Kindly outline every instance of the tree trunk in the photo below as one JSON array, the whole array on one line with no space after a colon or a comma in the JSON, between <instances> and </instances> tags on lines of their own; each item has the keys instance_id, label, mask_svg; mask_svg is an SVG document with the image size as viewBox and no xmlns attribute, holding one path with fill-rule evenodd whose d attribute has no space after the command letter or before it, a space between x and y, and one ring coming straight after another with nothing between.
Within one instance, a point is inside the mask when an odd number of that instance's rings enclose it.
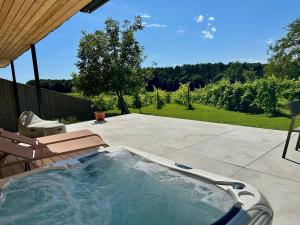
<instances>
[{"instance_id":1,"label":"tree trunk","mask_svg":"<svg viewBox=\"0 0 300 225\"><path fill-rule=\"evenodd\" d=\"M120 93L120 92L116 95L118 95L118 99L121 112L122 115L127 114L129 114L130 113L126 102L125 101L123 94L124 93Z\"/></svg>"}]
</instances>

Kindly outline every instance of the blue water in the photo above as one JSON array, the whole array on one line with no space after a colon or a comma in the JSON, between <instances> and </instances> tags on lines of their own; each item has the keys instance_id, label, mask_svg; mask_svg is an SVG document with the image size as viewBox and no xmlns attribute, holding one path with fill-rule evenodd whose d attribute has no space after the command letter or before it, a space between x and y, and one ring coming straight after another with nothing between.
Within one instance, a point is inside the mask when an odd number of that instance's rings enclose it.
<instances>
[{"instance_id":1,"label":"blue water","mask_svg":"<svg viewBox=\"0 0 300 225\"><path fill-rule=\"evenodd\" d=\"M73 168L65 170L51 170L19 179L12 182L3 190L4 197L0 200L0 224L41 224L45 225L66 224L129 225L202 225L211 224L225 214L234 203L233 199L223 191L215 186L186 176L145 160L126 151L121 151L116 153L101 154L90 160Z\"/></svg>"}]
</instances>

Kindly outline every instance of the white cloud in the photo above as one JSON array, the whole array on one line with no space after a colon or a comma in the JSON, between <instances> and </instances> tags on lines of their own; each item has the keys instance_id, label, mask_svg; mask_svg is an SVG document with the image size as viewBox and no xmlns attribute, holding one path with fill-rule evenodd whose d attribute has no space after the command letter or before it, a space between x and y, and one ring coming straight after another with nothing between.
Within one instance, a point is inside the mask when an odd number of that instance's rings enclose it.
<instances>
[{"instance_id":1,"label":"white cloud","mask_svg":"<svg viewBox=\"0 0 300 225\"><path fill-rule=\"evenodd\" d=\"M207 19L210 21L215 21L215 17L211 16Z\"/></svg>"},{"instance_id":2,"label":"white cloud","mask_svg":"<svg viewBox=\"0 0 300 225\"><path fill-rule=\"evenodd\" d=\"M184 33L186 31L184 29L180 29L175 32L179 34L181 33Z\"/></svg>"},{"instance_id":3,"label":"white cloud","mask_svg":"<svg viewBox=\"0 0 300 225\"><path fill-rule=\"evenodd\" d=\"M195 21L198 23L199 23L203 22L204 18L204 16L200 14L200 15L194 17Z\"/></svg>"},{"instance_id":4,"label":"white cloud","mask_svg":"<svg viewBox=\"0 0 300 225\"><path fill-rule=\"evenodd\" d=\"M217 30L216 27L211 27L211 31L214 32L218 31Z\"/></svg>"},{"instance_id":5,"label":"white cloud","mask_svg":"<svg viewBox=\"0 0 300 225\"><path fill-rule=\"evenodd\" d=\"M141 12L140 16L143 18L150 18L152 17L148 14L142 14Z\"/></svg>"},{"instance_id":6,"label":"white cloud","mask_svg":"<svg viewBox=\"0 0 300 225\"><path fill-rule=\"evenodd\" d=\"M208 30L204 30L201 32L202 34L203 39L213 39L214 37L214 35Z\"/></svg>"},{"instance_id":7,"label":"white cloud","mask_svg":"<svg viewBox=\"0 0 300 225\"><path fill-rule=\"evenodd\" d=\"M266 59L261 59L247 58L240 58L242 59L233 60L236 61L243 62L256 63L260 63L264 64L268 62L267 61Z\"/></svg>"},{"instance_id":8,"label":"white cloud","mask_svg":"<svg viewBox=\"0 0 300 225\"><path fill-rule=\"evenodd\" d=\"M152 24L144 23L143 25L146 27L159 28L163 28L167 26L163 24L153 23Z\"/></svg>"},{"instance_id":9,"label":"white cloud","mask_svg":"<svg viewBox=\"0 0 300 225\"><path fill-rule=\"evenodd\" d=\"M273 38L271 38L267 40L267 44L270 45L274 43L275 42Z\"/></svg>"}]
</instances>

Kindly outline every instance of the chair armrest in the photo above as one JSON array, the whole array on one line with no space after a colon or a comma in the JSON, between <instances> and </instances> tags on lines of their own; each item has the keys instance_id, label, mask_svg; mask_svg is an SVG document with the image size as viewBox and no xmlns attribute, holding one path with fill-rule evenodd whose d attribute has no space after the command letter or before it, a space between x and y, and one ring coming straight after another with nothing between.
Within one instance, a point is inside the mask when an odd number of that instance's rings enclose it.
<instances>
[{"instance_id":1,"label":"chair armrest","mask_svg":"<svg viewBox=\"0 0 300 225\"><path fill-rule=\"evenodd\" d=\"M8 131L7 131L2 128L0 128L0 137L2 137L13 141L19 143L23 143L36 147L38 147L39 144L35 139L31 138Z\"/></svg>"}]
</instances>

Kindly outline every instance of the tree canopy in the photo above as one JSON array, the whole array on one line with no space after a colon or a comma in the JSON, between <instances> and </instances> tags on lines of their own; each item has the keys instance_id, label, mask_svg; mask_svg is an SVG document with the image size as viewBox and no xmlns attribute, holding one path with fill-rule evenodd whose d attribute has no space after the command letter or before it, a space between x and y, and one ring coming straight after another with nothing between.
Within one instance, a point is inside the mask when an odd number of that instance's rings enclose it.
<instances>
[{"instance_id":1,"label":"tree canopy","mask_svg":"<svg viewBox=\"0 0 300 225\"><path fill-rule=\"evenodd\" d=\"M296 20L290 23L287 28L287 32L286 36L278 40L273 44L269 45L269 50L270 56L269 63L266 67L266 75L274 75L280 78L294 79L298 79L300 75L300 19L296 19Z\"/></svg>"},{"instance_id":2,"label":"tree canopy","mask_svg":"<svg viewBox=\"0 0 300 225\"><path fill-rule=\"evenodd\" d=\"M150 74L141 69L141 64L144 59L143 51L142 47L135 37L135 33L143 29L141 17L137 16L132 24L129 20L125 20L122 25L116 20L109 18L105 21L105 30L97 30L92 33L83 32L80 42L77 56L78 58L77 66L79 70L78 74L73 76L74 83L77 89L82 91L86 96L96 95L102 92L109 91L115 92L118 97L120 109L123 114L129 112L124 97L124 93L133 93L145 86Z\"/></svg>"},{"instance_id":3,"label":"tree canopy","mask_svg":"<svg viewBox=\"0 0 300 225\"><path fill-rule=\"evenodd\" d=\"M153 68L153 77L148 83L147 90L153 90L153 86L158 87L164 90L170 91L174 91L178 89L181 83L185 83L190 82L191 89L202 87L210 83L218 81L222 79L228 79L233 82L238 81L243 81L252 80L263 76L263 71L264 65L260 63L250 63L232 62L227 64L221 63L209 63L193 64L189 64L173 67L157 67Z\"/></svg>"}]
</instances>

